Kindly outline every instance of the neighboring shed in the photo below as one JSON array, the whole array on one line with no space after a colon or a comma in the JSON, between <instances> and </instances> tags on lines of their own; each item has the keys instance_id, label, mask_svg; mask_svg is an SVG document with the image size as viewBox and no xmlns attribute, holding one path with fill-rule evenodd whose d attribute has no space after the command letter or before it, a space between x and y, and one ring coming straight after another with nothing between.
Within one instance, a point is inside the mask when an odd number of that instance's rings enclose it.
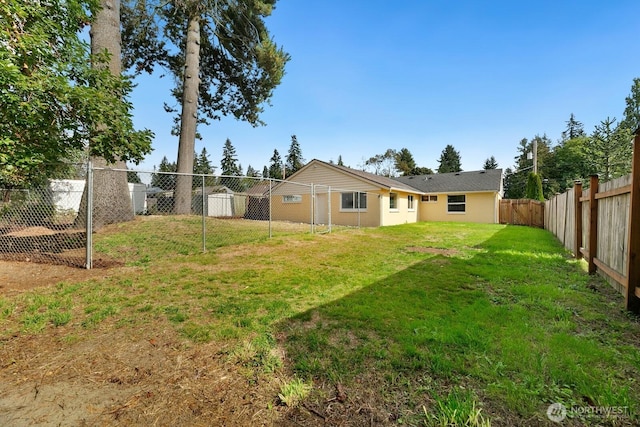
<instances>
[{"instance_id":1,"label":"neighboring shed","mask_svg":"<svg viewBox=\"0 0 640 427\"><path fill-rule=\"evenodd\" d=\"M503 193L503 178L501 169L475 171L437 174L416 176L406 176L394 178L398 181L411 186L424 193L420 200L420 221L452 221L486 223L499 223L499 203Z\"/></svg>"},{"instance_id":2,"label":"neighboring shed","mask_svg":"<svg viewBox=\"0 0 640 427\"><path fill-rule=\"evenodd\" d=\"M393 179L329 163L314 159L286 180L274 186L271 192L272 213L273 219L301 222L308 222L313 212L315 224L323 224L374 226L391 225L418 222L418 201L423 192L406 184Z\"/></svg>"},{"instance_id":3,"label":"neighboring shed","mask_svg":"<svg viewBox=\"0 0 640 427\"><path fill-rule=\"evenodd\" d=\"M49 188L52 203L58 212L71 212L77 215L80 205L85 186L85 180L56 179L49 181ZM132 204L132 208L135 214L142 214L146 212L147 208L147 200L146 185L137 183L128 183L129 193Z\"/></svg>"}]
</instances>

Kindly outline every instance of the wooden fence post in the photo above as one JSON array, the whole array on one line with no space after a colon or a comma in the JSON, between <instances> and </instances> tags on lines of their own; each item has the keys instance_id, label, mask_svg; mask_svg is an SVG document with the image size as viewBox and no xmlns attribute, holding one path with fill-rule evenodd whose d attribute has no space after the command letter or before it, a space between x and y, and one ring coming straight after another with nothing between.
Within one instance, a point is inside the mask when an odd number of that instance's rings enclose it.
<instances>
[{"instance_id":1,"label":"wooden fence post","mask_svg":"<svg viewBox=\"0 0 640 427\"><path fill-rule=\"evenodd\" d=\"M582 203L580 199L582 196L582 182L576 179L574 187L574 194L575 230L575 243L574 254L576 259L581 259L582 257L581 249L582 245Z\"/></svg>"},{"instance_id":2,"label":"wooden fence post","mask_svg":"<svg viewBox=\"0 0 640 427\"><path fill-rule=\"evenodd\" d=\"M589 274L595 274L596 270L596 266L593 260L596 258L597 254L598 212L598 200L595 198L598 191L599 179L598 175L596 174L590 176L590 213L589 236L588 259L588 270Z\"/></svg>"},{"instance_id":3,"label":"wooden fence post","mask_svg":"<svg viewBox=\"0 0 640 427\"><path fill-rule=\"evenodd\" d=\"M640 127L636 132L633 144L632 166L632 170L629 219L628 254L627 263L627 287L625 297L625 303L627 310L635 311L639 311L640 307L640 300L637 291L640 287L640 151Z\"/></svg>"}]
</instances>

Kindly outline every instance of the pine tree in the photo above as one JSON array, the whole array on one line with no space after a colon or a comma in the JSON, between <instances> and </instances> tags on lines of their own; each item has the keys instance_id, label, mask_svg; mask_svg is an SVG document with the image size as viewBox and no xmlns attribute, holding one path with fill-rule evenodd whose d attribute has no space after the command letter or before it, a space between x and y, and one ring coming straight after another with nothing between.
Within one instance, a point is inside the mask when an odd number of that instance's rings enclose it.
<instances>
[{"instance_id":1,"label":"pine tree","mask_svg":"<svg viewBox=\"0 0 640 427\"><path fill-rule=\"evenodd\" d=\"M268 171L269 178L276 179L283 179L282 170L283 166L281 157L277 149L274 149L274 153L270 160L269 170Z\"/></svg>"},{"instance_id":2,"label":"pine tree","mask_svg":"<svg viewBox=\"0 0 640 427\"><path fill-rule=\"evenodd\" d=\"M483 168L485 170L491 170L496 169L498 168L498 164L494 156L490 156L492 157L486 159L484 163Z\"/></svg>"},{"instance_id":3,"label":"pine tree","mask_svg":"<svg viewBox=\"0 0 640 427\"><path fill-rule=\"evenodd\" d=\"M155 173L152 174L151 185L153 187L157 187L169 191L175 189L175 175L169 174L161 174ZM170 163L165 155L161 161L159 166L157 170L159 172L176 172L177 167L175 163Z\"/></svg>"},{"instance_id":4,"label":"pine tree","mask_svg":"<svg viewBox=\"0 0 640 427\"><path fill-rule=\"evenodd\" d=\"M338 166L344 166L344 163L341 155L339 155L337 163Z\"/></svg>"},{"instance_id":5,"label":"pine tree","mask_svg":"<svg viewBox=\"0 0 640 427\"><path fill-rule=\"evenodd\" d=\"M631 134L628 128L615 125L616 119L607 118L597 125L585 146L585 149L590 166L591 172L599 174L603 180L609 180L630 173L631 169L632 146L631 141Z\"/></svg>"},{"instance_id":6,"label":"pine tree","mask_svg":"<svg viewBox=\"0 0 640 427\"><path fill-rule=\"evenodd\" d=\"M580 121L576 120L574 115L572 112L568 121L566 121L567 127L562 133L562 140L564 141L577 138L582 137L586 135L584 131L583 125Z\"/></svg>"},{"instance_id":7,"label":"pine tree","mask_svg":"<svg viewBox=\"0 0 640 427\"><path fill-rule=\"evenodd\" d=\"M240 170L237 158L235 149L231 143L230 139L227 139L224 144L221 163L221 174L229 176L240 176Z\"/></svg>"},{"instance_id":8,"label":"pine tree","mask_svg":"<svg viewBox=\"0 0 640 427\"><path fill-rule=\"evenodd\" d=\"M269 172L269 170L266 165L263 167L262 176L264 178L268 178L270 177Z\"/></svg>"},{"instance_id":9,"label":"pine tree","mask_svg":"<svg viewBox=\"0 0 640 427\"><path fill-rule=\"evenodd\" d=\"M451 145L447 145L441 154L439 161L440 165L437 171L438 173L442 173L459 172L462 170L461 165L461 160L459 152Z\"/></svg>"},{"instance_id":10,"label":"pine tree","mask_svg":"<svg viewBox=\"0 0 640 427\"><path fill-rule=\"evenodd\" d=\"M304 161L299 143L298 143L296 135L291 135L291 144L288 153L286 157L286 175L289 176L296 172L304 166Z\"/></svg>"},{"instance_id":11,"label":"pine tree","mask_svg":"<svg viewBox=\"0 0 640 427\"><path fill-rule=\"evenodd\" d=\"M416 164L412 154L407 148L402 148L396 155L395 164L395 168L404 176L412 175L412 173L416 167Z\"/></svg>"},{"instance_id":12,"label":"pine tree","mask_svg":"<svg viewBox=\"0 0 640 427\"><path fill-rule=\"evenodd\" d=\"M639 129L640 123L640 78L635 78L634 77L630 95L625 98L626 106L624 113L624 117L620 125L624 129L628 130L630 134L634 134Z\"/></svg>"},{"instance_id":13,"label":"pine tree","mask_svg":"<svg viewBox=\"0 0 640 427\"><path fill-rule=\"evenodd\" d=\"M247 168L246 175L246 176L251 177L257 177L258 175L258 171L254 169L250 164Z\"/></svg>"}]
</instances>

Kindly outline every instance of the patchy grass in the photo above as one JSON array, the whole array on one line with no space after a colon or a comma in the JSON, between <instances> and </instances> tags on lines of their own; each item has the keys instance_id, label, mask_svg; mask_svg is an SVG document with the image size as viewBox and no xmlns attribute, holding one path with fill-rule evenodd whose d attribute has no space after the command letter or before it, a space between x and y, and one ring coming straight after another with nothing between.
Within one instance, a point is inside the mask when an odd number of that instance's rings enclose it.
<instances>
[{"instance_id":1,"label":"patchy grass","mask_svg":"<svg viewBox=\"0 0 640 427\"><path fill-rule=\"evenodd\" d=\"M620 297L599 280L585 274L582 264L569 258L550 233L536 229L495 225L426 223L362 230L347 230L326 235L280 235L264 241L247 241L238 233L238 243L202 253L188 235L200 222L183 220L169 233L154 220L119 225L96 238L101 249L114 255L135 251L134 262L106 279L57 286L0 299L1 341L13 335L45 337L63 329L67 349L109 328L143 332L152 340L172 328L189 351L212 346L242 376L253 393L269 393L273 405L283 401L287 409L275 424L353 421L357 424L450 425L504 425L549 424L545 410L555 401L569 407L626 407L624 418L596 422L632 425L639 421L640 327L636 317L625 314ZM281 384L279 392L263 386L274 378ZM171 247L176 245L190 248L177 256ZM579 425L589 421L576 415L571 421ZM170 244L155 244L156 240L164 236ZM271 404L264 410L272 416L275 410Z\"/></svg>"}]
</instances>

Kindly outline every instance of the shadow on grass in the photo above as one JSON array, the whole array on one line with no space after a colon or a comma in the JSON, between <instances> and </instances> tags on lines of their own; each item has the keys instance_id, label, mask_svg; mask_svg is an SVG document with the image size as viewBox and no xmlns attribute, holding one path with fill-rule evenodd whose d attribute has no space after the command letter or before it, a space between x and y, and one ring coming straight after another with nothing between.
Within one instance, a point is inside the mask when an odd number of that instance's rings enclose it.
<instances>
[{"instance_id":1,"label":"shadow on grass","mask_svg":"<svg viewBox=\"0 0 640 427\"><path fill-rule=\"evenodd\" d=\"M413 248L409 255L417 259L411 266L338 300L315 308L278 324L289 363L295 374L324 385L324 398L315 397L317 411L328 411L328 402L342 401L340 390L344 387L351 400L360 402L357 406L377 407L379 420L383 422L414 418L414 422L424 421L422 408L431 409L439 397L453 390L469 390L490 417L520 424L534 420L547 423L546 410L551 402L561 402L567 406L606 406L627 407L630 414L636 413L639 392L632 379L640 377L640 352L636 342L628 341L619 330L631 328L638 336L640 329L620 312L620 301L613 303L587 286L593 279L586 275L575 261L570 260L551 234L543 230L509 225L478 246L440 255ZM350 412L349 417L369 416ZM607 323L598 321L604 316L610 319ZM299 412L291 416L304 418Z\"/></svg>"}]
</instances>

